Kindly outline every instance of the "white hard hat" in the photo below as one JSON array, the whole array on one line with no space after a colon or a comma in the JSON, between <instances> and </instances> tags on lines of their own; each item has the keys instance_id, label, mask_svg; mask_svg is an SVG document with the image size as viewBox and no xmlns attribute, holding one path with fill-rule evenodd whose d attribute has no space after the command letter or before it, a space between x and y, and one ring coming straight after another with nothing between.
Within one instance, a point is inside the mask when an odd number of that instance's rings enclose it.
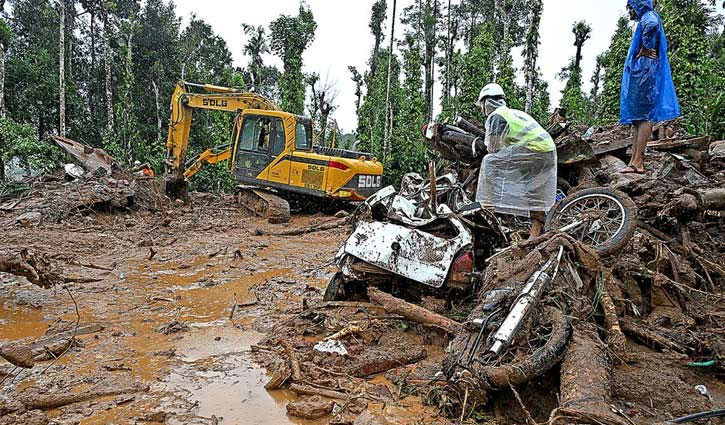
<instances>
[{"instance_id":1,"label":"white hard hat","mask_svg":"<svg viewBox=\"0 0 725 425\"><path fill-rule=\"evenodd\" d=\"M134 166L138 166L142 164L141 163L139 160L137 160L134 162Z\"/></svg>"},{"instance_id":2,"label":"white hard hat","mask_svg":"<svg viewBox=\"0 0 725 425\"><path fill-rule=\"evenodd\" d=\"M483 88L480 93L478 99L476 103L479 106L483 106L485 99L490 97L494 97L504 98L505 94L503 88L498 84L494 83L490 83Z\"/></svg>"}]
</instances>

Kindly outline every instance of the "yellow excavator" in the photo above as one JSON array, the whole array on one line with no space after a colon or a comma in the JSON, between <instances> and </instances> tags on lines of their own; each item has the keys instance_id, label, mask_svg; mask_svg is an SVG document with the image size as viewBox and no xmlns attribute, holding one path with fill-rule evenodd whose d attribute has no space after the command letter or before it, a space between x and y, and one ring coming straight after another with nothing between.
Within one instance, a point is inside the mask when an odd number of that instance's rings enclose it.
<instances>
[{"instance_id":1,"label":"yellow excavator","mask_svg":"<svg viewBox=\"0 0 725 425\"><path fill-rule=\"evenodd\" d=\"M237 198L240 204L256 214L277 222L289 221L290 205L283 197L287 194L294 194L347 201L362 201L381 188L383 166L372 154L313 145L313 127L311 119L282 111L273 101L257 94L220 86L195 84L181 81L177 84L172 97L166 156L167 193L175 198L188 199L188 179L200 171L205 165L228 161L228 169L238 181ZM228 144L210 149L187 161L192 114L195 109L236 112L231 138Z\"/></svg>"}]
</instances>

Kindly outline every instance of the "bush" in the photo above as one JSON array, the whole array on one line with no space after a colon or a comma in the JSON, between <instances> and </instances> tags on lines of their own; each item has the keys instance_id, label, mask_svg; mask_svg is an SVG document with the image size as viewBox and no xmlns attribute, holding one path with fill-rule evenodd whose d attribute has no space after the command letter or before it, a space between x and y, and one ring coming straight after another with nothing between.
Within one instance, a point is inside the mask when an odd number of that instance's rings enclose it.
<instances>
[{"instance_id":1,"label":"bush","mask_svg":"<svg viewBox=\"0 0 725 425\"><path fill-rule=\"evenodd\" d=\"M8 161L14 158L18 158L23 166L35 172L42 173L50 172L58 168L61 160L61 153L47 142L38 139L35 129L32 125L18 123L8 117L0 118L0 155L4 161Z\"/></svg>"}]
</instances>

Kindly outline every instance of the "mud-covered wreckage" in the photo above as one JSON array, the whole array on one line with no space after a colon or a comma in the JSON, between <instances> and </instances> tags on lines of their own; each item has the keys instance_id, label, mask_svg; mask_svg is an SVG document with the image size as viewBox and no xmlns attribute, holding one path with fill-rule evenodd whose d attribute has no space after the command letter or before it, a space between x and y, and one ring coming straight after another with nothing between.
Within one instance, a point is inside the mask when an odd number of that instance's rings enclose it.
<instances>
[{"instance_id":1,"label":"mud-covered wreckage","mask_svg":"<svg viewBox=\"0 0 725 425\"><path fill-rule=\"evenodd\" d=\"M496 391L512 389L559 368L561 399L549 422L629 424L625 413L612 407L612 365L633 361L628 339L659 350L673 350L689 356L693 363L704 358L722 374L724 336L711 325L693 325L692 317L706 317L722 325L722 312L712 302L723 302L722 242L704 233L694 236L689 228L703 229L705 216L711 219L709 232L722 235L724 170L720 162L722 142L684 136L677 121L658 126L648 165L651 176L618 174L625 164L619 159L631 144L628 129L617 126L595 129L576 129L560 120L553 120L550 129L561 152L558 189L560 201L548 215L545 236L522 241L527 219L502 215L473 201L480 158L471 155L471 141L483 134L471 123L462 119L457 126L438 125L425 129L428 145L442 157L444 166L431 165L428 179L414 173L404 177L399 192L388 186L362 204L353 217L353 232L335 256L339 271L332 278L323 297L327 302L369 299L410 320L442 328L453 334L440 369L431 382L442 382L457 398L457 414L464 416L468 407L487 403ZM465 322L459 323L415 305L432 297L444 300L450 306L472 294L475 300Z\"/></svg>"}]
</instances>

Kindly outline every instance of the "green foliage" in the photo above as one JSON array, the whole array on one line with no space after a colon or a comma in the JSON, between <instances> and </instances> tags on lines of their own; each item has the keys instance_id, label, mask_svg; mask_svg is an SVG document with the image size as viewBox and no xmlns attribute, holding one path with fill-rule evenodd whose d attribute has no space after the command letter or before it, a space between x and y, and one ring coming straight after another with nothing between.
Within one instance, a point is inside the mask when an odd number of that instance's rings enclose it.
<instances>
[{"instance_id":1,"label":"green foliage","mask_svg":"<svg viewBox=\"0 0 725 425\"><path fill-rule=\"evenodd\" d=\"M248 76L245 80L249 81L249 88L279 103L280 98L276 83L280 76L280 72L273 66L265 65L263 55L271 52L269 48L268 40L264 26L259 26L255 27L247 24L242 24L243 30L248 39L243 49L244 54L250 57L250 63L246 72Z\"/></svg>"},{"instance_id":2,"label":"green foliage","mask_svg":"<svg viewBox=\"0 0 725 425\"><path fill-rule=\"evenodd\" d=\"M57 13L50 2L46 0L17 0L12 3L13 9L13 19L9 22L14 35L7 50L5 92L6 111L19 123L33 123L37 134L43 135L56 131L58 123L58 36L59 28Z\"/></svg>"},{"instance_id":3,"label":"green foliage","mask_svg":"<svg viewBox=\"0 0 725 425\"><path fill-rule=\"evenodd\" d=\"M576 53L570 64L561 71L559 78L568 80L562 94L562 98L560 106L565 109L568 118L577 122L585 124L591 123L591 118L590 114L591 106L587 98L582 91L582 74L581 65L583 44L591 37L592 28L585 21L581 21L575 23L572 29L575 39Z\"/></svg>"},{"instance_id":4,"label":"green foliage","mask_svg":"<svg viewBox=\"0 0 725 425\"><path fill-rule=\"evenodd\" d=\"M358 117L358 127L357 132L361 150L373 153L379 158L383 158L383 147L385 120L385 112L387 79L388 61L391 61L391 76L390 105L394 117L398 117L402 101L402 93L399 78L401 65L397 57L390 55L387 50L381 50L376 61L379 65L374 75L370 76L366 94L363 98ZM387 184L393 183L386 174ZM394 126L398 119L394 118Z\"/></svg>"},{"instance_id":5,"label":"green foliage","mask_svg":"<svg viewBox=\"0 0 725 425\"><path fill-rule=\"evenodd\" d=\"M469 50L463 54L460 61L458 70L460 81L459 90L453 101L453 114L475 119L481 122L485 122L482 112L475 104L482 88L493 80L493 71L495 56L492 31L484 24L484 28L480 28L477 35L473 40Z\"/></svg>"},{"instance_id":6,"label":"green foliage","mask_svg":"<svg viewBox=\"0 0 725 425\"><path fill-rule=\"evenodd\" d=\"M602 56L601 64L603 71L603 87L596 106L597 113L596 120L599 124L607 124L619 121L621 84L622 80L624 67L633 35L629 24L629 20L625 17L621 17L617 23L617 28L612 38L609 49Z\"/></svg>"},{"instance_id":7,"label":"green foliage","mask_svg":"<svg viewBox=\"0 0 725 425\"><path fill-rule=\"evenodd\" d=\"M669 57L676 90L682 109L684 123L692 131L698 133L708 131L711 120L705 117L713 111L722 110L722 102L717 95L710 97L717 93L710 84L717 84L717 76L711 73L717 73L717 59L709 57L710 45L707 35L707 31L711 24L712 10L700 0L664 0L658 3L670 49Z\"/></svg>"},{"instance_id":8,"label":"green foliage","mask_svg":"<svg viewBox=\"0 0 725 425\"><path fill-rule=\"evenodd\" d=\"M524 110L525 106L526 96L525 89L520 86L516 83L516 70L513 65L513 59L510 51L508 52L503 52L499 59L499 65L496 82L503 88L506 95L507 103L509 107L520 110Z\"/></svg>"},{"instance_id":9,"label":"green foliage","mask_svg":"<svg viewBox=\"0 0 725 425\"><path fill-rule=\"evenodd\" d=\"M387 9L387 4L386 0L377 0L372 6L370 22L369 23L369 27L374 38L374 44L371 56L370 69L369 78L377 71L377 63L380 46L385 37L384 32L384 23L386 19Z\"/></svg>"},{"instance_id":10,"label":"green foliage","mask_svg":"<svg viewBox=\"0 0 725 425\"><path fill-rule=\"evenodd\" d=\"M12 36L12 32L10 28L7 24L4 19L0 17L0 43L3 47L3 48L7 46Z\"/></svg>"},{"instance_id":11,"label":"green foliage","mask_svg":"<svg viewBox=\"0 0 725 425\"><path fill-rule=\"evenodd\" d=\"M422 138L421 128L426 123L425 110L426 104L423 89L422 65L423 61L418 43L410 34L405 40L402 47L403 63L403 84L401 90L401 104L399 113L394 118L390 153L386 163L388 172L386 178L395 184L399 184L404 174L413 171L422 173L426 166L426 150Z\"/></svg>"},{"instance_id":12,"label":"green foliage","mask_svg":"<svg viewBox=\"0 0 725 425\"><path fill-rule=\"evenodd\" d=\"M39 140L32 125L16 123L12 118L0 118L0 139L4 141L0 148L0 159L7 162L13 158L19 158L23 166L37 172L44 172L51 171L57 168L60 157L59 151L46 142Z\"/></svg>"},{"instance_id":13,"label":"green foliage","mask_svg":"<svg viewBox=\"0 0 725 425\"><path fill-rule=\"evenodd\" d=\"M311 10L302 3L297 17L282 15L270 24L271 38L271 50L282 59L284 70L279 82L279 88L281 95L280 107L284 110L291 113L300 114L304 113L305 93L304 76L302 71L303 63L302 55L314 39L317 26Z\"/></svg>"},{"instance_id":14,"label":"green foliage","mask_svg":"<svg viewBox=\"0 0 725 425\"><path fill-rule=\"evenodd\" d=\"M550 100L549 88L548 84L540 74L535 81L534 95L532 107L531 116L536 119L540 123L546 123L549 119L551 103Z\"/></svg>"},{"instance_id":15,"label":"green foliage","mask_svg":"<svg viewBox=\"0 0 725 425\"><path fill-rule=\"evenodd\" d=\"M582 85L581 72L580 68L573 68L570 73L568 81L562 93L562 99L560 103L561 107L566 109L566 114L569 119L587 125L590 121L590 116L589 111L590 107L588 99L584 95L581 88Z\"/></svg>"}]
</instances>

